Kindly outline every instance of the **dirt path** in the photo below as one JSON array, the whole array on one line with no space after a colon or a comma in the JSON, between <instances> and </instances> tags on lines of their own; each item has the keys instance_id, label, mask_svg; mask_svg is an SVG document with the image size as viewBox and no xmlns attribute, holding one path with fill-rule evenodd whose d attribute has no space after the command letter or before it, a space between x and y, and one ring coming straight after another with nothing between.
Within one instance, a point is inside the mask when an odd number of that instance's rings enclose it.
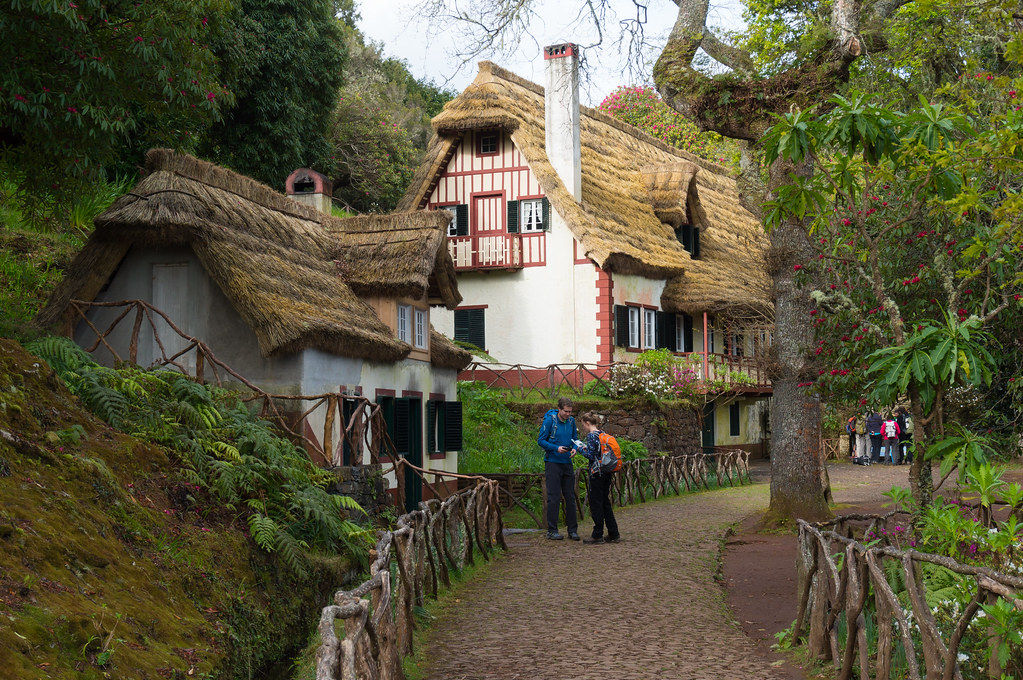
<instances>
[{"instance_id":1,"label":"dirt path","mask_svg":"<svg viewBox=\"0 0 1023 680\"><path fill-rule=\"evenodd\" d=\"M781 676L793 680L804 678L805 674L785 656L772 651L771 646L775 641L774 634L790 626L796 614L796 538L794 534L756 534L756 516L748 518L726 542L723 565L728 604L744 633L755 642L755 652ZM882 511L883 493L894 484L907 485L907 466L893 467L876 465L865 467L842 463L829 465L829 473L838 514ZM768 470L758 467L753 478L767 482Z\"/></svg>"},{"instance_id":2,"label":"dirt path","mask_svg":"<svg viewBox=\"0 0 1023 680\"><path fill-rule=\"evenodd\" d=\"M620 544L588 546L569 541L551 542L538 535L509 536L510 552L488 570L484 577L461 585L450 605L442 608L424 642L425 676L439 680L500 679L549 679L610 680L678 678L688 680L761 680L784 677L757 655L754 644L734 623L715 575L720 542L728 526L767 505L768 485L758 485L660 500L618 511L622 540ZM584 536L592 525L584 523L579 530Z\"/></svg>"}]
</instances>

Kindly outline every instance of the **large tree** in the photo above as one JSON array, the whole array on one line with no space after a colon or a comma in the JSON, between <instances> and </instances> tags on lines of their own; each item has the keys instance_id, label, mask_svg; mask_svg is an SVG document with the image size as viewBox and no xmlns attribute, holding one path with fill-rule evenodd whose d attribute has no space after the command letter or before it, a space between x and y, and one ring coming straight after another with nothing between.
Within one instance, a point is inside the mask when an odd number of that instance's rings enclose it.
<instances>
[{"instance_id":1,"label":"large tree","mask_svg":"<svg viewBox=\"0 0 1023 680\"><path fill-rule=\"evenodd\" d=\"M312 0L293 2L282 0L239 0L233 18L237 33L216 46L237 94L237 103L207 133L200 150L203 155L281 190L289 173L298 167L307 166L324 169L330 155L328 132L336 98L343 83L343 71L346 59L342 20L353 19L350 1Z\"/></svg>"},{"instance_id":2,"label":"large tree","mask_svg":"<svg viewBox=\"0 0 1023 680\"><path fill-rule=\"evenodd\" d=\"M0 143L5 175L27 194L72 195L102 174L105 167L121 158L125 147L131 144L186 146L232 99L232 93L224 89L212 44L233 30L223 4L214 0L155 0L146 3L102 0L55 2L30 1L6 3L0 11L0 63L7 64L0 74Z\"/></svg>"}]
</instances>

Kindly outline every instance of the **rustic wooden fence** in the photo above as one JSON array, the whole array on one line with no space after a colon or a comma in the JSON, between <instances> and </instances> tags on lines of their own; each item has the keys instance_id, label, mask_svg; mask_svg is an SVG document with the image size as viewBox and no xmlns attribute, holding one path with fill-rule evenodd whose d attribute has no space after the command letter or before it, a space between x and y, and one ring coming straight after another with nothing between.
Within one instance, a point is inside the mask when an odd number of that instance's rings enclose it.
<instances>
[{"instance_id":1,"label":"rustic wooden fence","mask_svg":"<svg viewBox=\"0 0 1023 680\"><path fill-rule=\"evenodd\" d=\"M508 391L511 395L524 399L534 396L544 399L552 399L558 396L584 396L594 390L594 384L599 389L610 389L610 379L616 366L633 366L628 362L598 363L568 363L539 366L493 362L474 362L460 372L459 379L480 381L491 387ZM735 388L762 391L770 389L770 381L759 358L710 353L704 362L702 353L688 353L679 358L691 360L691 366L697 373L705 389L712 391Z\"/></svg>"},{"instance_id":2,"label":"rustic wooden fence","mask_svg":"<svg viewBox=\"0 0 1023 680\"><path fill-rule=\"evenodd\" d=\"M1023 578L1002 574L988 568L961 563L948 557L920 552L910 547L911 518L904 513L894 512L883 515L851 515L818 525L798 521L799 604L792 634L796 638L806 635L809 654L820 660L833 663L836 679L847 680L855 676L864 679L957 680L980 677L998 680L1006 670L999 649L1007 643L989 630L981 636L987 649L981 660L961 653L961 644L982 606L1003 598L1023 612ZM974 594L962 611L947 615L952 620L940 623L928 599L926 580L939 572L970 582Z\"/></svg>"},{"instance_id":3,"label":"rustic wooden fence","mask_svg":"<svg viewBox=\"0 0 1023 680\"><path fill-rule=\"evenodd\" d=\"M347 457L352 464L361 464L367 451L370 464L377 464L383 454L395 457L395 448L389 437L381 406L360 395L348 394L340 391L313 395L272 394L260 388L217 358L207 344L181 330L167 314L144 300L135 299L110 302L71 301L66 334L71 337L79 320L95 335L95 340L85 348L90 354L104 347L114 363L138 365L140 340L143 332L150 333L157 352L148 368L166 367L174 369L199 381L223 385L225 381L241 387L249 393L242 401L257 404L260 416L273 422L296 441L300 441L321 456L328 465L342 465ZM101 329L86 313L91 309L117 309L117 315ZM127 341L127 352L118 351L111 336L130 320L131 328ZM323 416L322 438L318 438L308 423L314 414ZM161 325L165 326L179 348L168 351L168 334L161 334Z\"/></svg>"},{"instance_id":4,"label":"rustic wooden fence","mask_svg":"<svg viewBox=\"0 0 1023 680\"><path fill-rule=\"evenodd\" d=\"M413 634L416 624L414 611L451 584L450 574L474 563L475 554L488 561L498 549L506 549L497 481L422 469L399 459L394 472L400 480L406 468L414 470L426 484L428 475L472 479L473 485L442 500L434 499L420 503L420 508L399 517L394 530L383 533L371 555L370 578L353 589L336 591L331 604L323 608L318 628L322 643L316 653L316 680L403 680L402 659L413 653ZM339 634L337 625L339 620L343 626Z\"/></svg>"},{"instance_id":5,"label":"rustic wooden fence","mask_svg":"<svg viewBox=\"0 0 1023 680\"><path fill-rule=\"evenodd\" d=\"M672 456L660 456L624 461L622 469L616 475L611 490L611 503L620 507L661 497L710 488L710 480L714 478L719 486L751 483L749 452L737 449L721 449L711 454L703 453ZM508 501L507 505L513 504L523 509L541 530L546 528L546 481L543 473L515 473L511 474L488 474L482 475L499 483L500 492ZM589 474L586 468L575 469L577 514L580 519L585 518L588 505L588 488ZM541 511L538 516L526 503L526 495L538 486L541 502Z\"/></svg>"}]
</instances>

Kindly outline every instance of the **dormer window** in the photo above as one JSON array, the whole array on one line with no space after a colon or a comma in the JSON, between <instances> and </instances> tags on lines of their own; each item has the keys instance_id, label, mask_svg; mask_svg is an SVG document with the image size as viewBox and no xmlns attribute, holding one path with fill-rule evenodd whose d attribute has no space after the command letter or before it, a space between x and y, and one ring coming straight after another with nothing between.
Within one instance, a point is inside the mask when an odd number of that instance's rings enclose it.
<instances>
[{"instance_id":1,"label":"dormer window","mask_svg":"<svg viewBox=\"0 0 1023 680\"><path fill-rule=\"evenodd\" d=\"M700 259L700 230L690 224L684 224L674 230L676 237L686 251L689 252L693 259Z\"/></svg>"},{"instance_id":2,"label":"dormer window","mask_svg":"<svg viewBox=\"0 0 1023 680\"><path fill-rule=\"evenodd\" d=\"M488 131L479 133L477 140L477 154L481 156L490 156L497 155L499 150L500 137L500 133L496 131Z\"/></svg>"}]
</instances>

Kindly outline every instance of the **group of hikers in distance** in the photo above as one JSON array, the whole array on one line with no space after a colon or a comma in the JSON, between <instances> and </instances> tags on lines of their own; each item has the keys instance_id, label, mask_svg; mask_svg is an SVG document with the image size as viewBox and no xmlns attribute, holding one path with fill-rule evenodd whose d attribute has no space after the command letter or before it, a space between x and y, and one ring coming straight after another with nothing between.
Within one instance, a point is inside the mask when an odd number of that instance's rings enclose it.
<instances>
[{"instance_id":1,"label":"group of hikers in distance","mask_svg":"<svg viewBox=\"0 0 1023 680\"><path fill-rule=\"evenodd\" d=\"M590 538L581 541L586 544L617 543L620 539L619 529L613 513L610 496L614 475L621 467L621 451L617 440L600 429L601 417L593 412L580 414L578 428L573 414L575 405L571 399L562 397L557 406L544 414L537 441L545 456L546 508L547 538L551 540L563 540L564 536L557 530L562 497L565 502L566 525L568 538L575 541L580 540L576 511L576 481L572 457L581 456L588 461L588 498L590 511L594 524ZM586 440L579 440L580 431Z\"/></svg>"},{"instance_id":2,"label":"group of hikers in distance","mask_svg":"<svg viewBox=\"0 0 1023 680\"><path fill-rule=\"evenodd\" d=\"M845 425L849 440L849 455L856 464L867 465L880 463L898 465L911 463L913 456L912 443L914 427L912 418L905 408L888 409L883 416L879 411L872 411L850 417Z\"/></svg>"}]
</instances>

